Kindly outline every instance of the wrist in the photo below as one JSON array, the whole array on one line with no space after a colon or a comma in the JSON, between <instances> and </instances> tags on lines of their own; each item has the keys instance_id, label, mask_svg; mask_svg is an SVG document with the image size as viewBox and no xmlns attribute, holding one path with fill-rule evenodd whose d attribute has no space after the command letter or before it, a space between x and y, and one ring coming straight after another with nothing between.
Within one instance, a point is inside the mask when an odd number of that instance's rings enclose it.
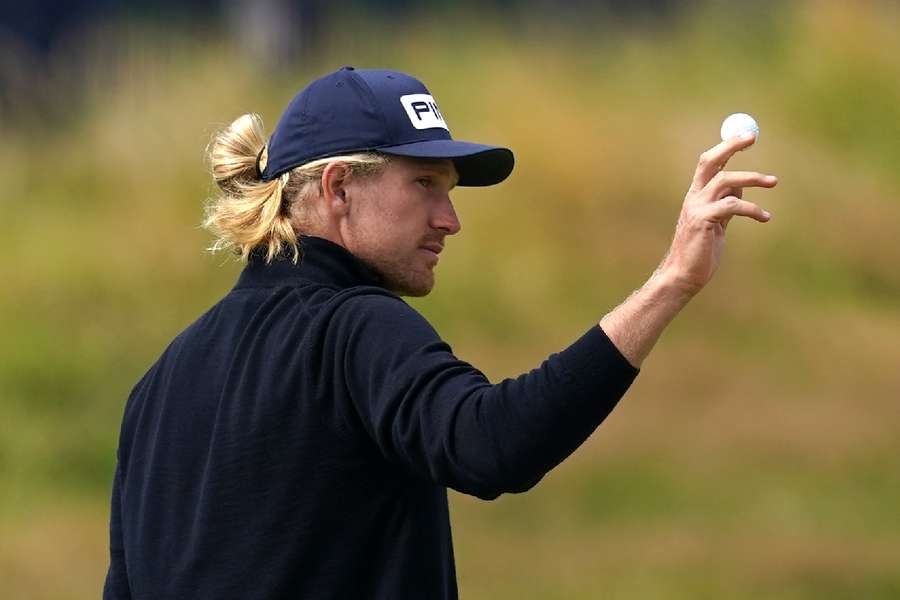
<instances>
[{"instance_id":1,"label":"wrist","mask_svg":"<svg viewBox=\"0 0 900 600\"><path fill-rule=\"evenodd\" d=\"M694 295L666 270L658 270L645 282L643 286L628 297L625 301L603 317L599 324L608 337L632 366L638 369L660 336L663 330L689 301Z\"/></svg>"},{"instance_id":2,"label":"wrist","mask_svg":"<svg viewBox=\"0 0 900 600\"><path fill-rule=\"evenodd\" d=\"M656 270L645 285L655 299L670 302L681 307L687 304L703 288L685 280L670 269L662 267Z\"/></svg>"}]
</instances>

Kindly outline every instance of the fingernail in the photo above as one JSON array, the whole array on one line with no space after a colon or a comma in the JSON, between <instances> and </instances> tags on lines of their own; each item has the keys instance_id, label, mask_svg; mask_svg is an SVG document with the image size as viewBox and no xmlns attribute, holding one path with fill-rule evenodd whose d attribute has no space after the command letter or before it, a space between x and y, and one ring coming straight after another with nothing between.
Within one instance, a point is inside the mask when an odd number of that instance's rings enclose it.
<instances>
[{"instance_id":1,"label":"fingernail","mask_svg":"<svg viewBox=\"0 0 900 600\"><path fill-rule=\"evenodd\" d=\"M770 213L767 211L763 211L763 217L767 219L771 219L771 213Z\"/></svg>"}]
</instances>

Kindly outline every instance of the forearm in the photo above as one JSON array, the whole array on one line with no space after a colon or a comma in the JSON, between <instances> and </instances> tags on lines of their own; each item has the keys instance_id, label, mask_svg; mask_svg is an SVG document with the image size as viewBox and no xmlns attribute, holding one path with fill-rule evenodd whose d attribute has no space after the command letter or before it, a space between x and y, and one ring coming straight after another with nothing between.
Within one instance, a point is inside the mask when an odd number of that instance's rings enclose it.
<instances>
[{"instance_id":1,"label":"forearm","mask_svg":"<svg viewBox=\"0 0 900 600\"><path fill-rule=\"evenodd\" d=\"M633 293L621 304L601 319L599 324L609 338L622 354L634 367L639 368L654 346L662 332L694 295L675 283L675 279L658 269L644 285Z\"/></svg>"}]
</instances>

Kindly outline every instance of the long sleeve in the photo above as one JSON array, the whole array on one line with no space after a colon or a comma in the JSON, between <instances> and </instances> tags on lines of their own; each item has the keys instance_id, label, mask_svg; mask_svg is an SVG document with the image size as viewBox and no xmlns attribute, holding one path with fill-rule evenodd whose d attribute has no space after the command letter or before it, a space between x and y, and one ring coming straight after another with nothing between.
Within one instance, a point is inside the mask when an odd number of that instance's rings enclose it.
<instances>
[{"instance_id":1,"label":"long sleeve","mask_svg":"<svg viewBox=\"0 0 900 600\"><path fill-rule=\"evenodd\" d=\"M530 373L492 385L479 370L457 358L423 317L398 298L377 295L351 297L341 308L336 338L343 347L338 347L351 400L360 422L387 459L437 483L486 499L493 499L505 492L520 492L529 489L584 442L612 410L639 372L614 347L600 327L595 325L569 347L551 356Z\"/></svg>"},{"instance_id":2,"label":"long sleeve","mask_svg":"<svg viewBox=\"0 0 900 600\"><path fill-rule=\"evenodd\" d=\"M128 582L125 560L125 551L122 536L121 501L121 463L118 463L113 484L110 525L110 564L104 586L103 595L103 600L130 600L131 594Z\"/></svg>"}]
</instances>

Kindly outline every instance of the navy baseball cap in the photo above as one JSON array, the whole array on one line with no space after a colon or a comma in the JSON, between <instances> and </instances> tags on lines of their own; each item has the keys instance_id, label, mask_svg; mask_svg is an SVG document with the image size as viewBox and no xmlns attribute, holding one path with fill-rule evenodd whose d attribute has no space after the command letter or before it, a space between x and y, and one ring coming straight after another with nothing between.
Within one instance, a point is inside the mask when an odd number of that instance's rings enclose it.
<instances>
[{"instance_id":1,"label":"navy baseball cap","mask_svg":"<svg viewBox=\"0 0 900 600\"><path fill-rule=\"evenodd\" d=\"M293 168L315 159L353 152L376 151L384 154L418 158L451 159L457 168L460 186L486 186L498 183L507 178L514 166L514 155L508 148L453 140L437 103L423 84L411 76L394 71L345 67L312 82L293 98L278 123L265 150L267 157L257 161L261 179L270 181Z\"/></svg>"}]
</instances>

